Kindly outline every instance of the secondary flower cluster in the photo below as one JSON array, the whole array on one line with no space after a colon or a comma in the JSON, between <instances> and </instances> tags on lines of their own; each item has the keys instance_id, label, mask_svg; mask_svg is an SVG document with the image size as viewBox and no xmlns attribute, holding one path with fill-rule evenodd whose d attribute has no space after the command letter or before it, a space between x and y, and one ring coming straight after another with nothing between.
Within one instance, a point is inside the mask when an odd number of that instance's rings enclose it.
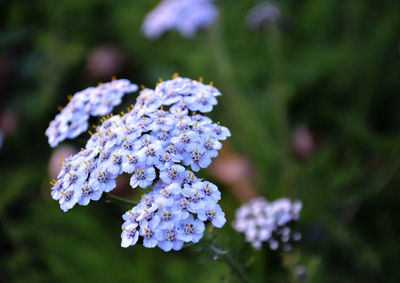
<instances>
[{"instance_id":1,"label":"secondary flower cluster","mask_svg":"<svg viewBox=\"0 0 400 283\"><path fill-rule=\"evenodd\" d=\"M50 124L46 132L50 146L54 147L67 138L72 139L76 137L88 129L88 121L90 116L103 116L109 114L113 109L113 107L120 104L123 97L126 93L134 92L138 89L137 85L130 83L130 81L125 79L119 79L104 84L100 84L96 87L90 87L74 94L75 95L69 97L71 101L61 111Z\"/></svg>"},{"instance_id":2,"label":"secondary flower cluster","mask_svg":"<svg viewBox=\"0 0 400 283\"><path fill-rule=\"evenodd\" d=\"M169 30L176 29L185 37L192 37L199 28L203 28L208 26L215 21L219 14L219 13L212 0L163 0L159 5L146 16L142 26L142 31L147 37L152 39L157 38L165 32Z\"/></svg>"},{"instance_id":3,"label":"secondary flower cluster","mask_svg":"<svg viewBox=\"0 0 400 283\"><path fill-rule=\"evenodd\" d=\"M215 227L221 227L225 221L224 214L217 203L220 198L220 193L215 185L208 182L203 182L194 176L193 172L209 166L212 158L216 157L222 146L220 142L230 136L229 130L208 118L195 112L210 112L217 103L216 97L222 94L212 86L185 78L176 77L172 80L159 83L155 89L142 89L135 105L125 114L110 117L97 127L83 150L77 154L63 160L63 167L52 189L52 197L60 202L60 207L65 211L71 209L75 204L86 205L92 200L98 200L104 192L108 192L115 188L117 176L123 173L131 174L130 183L132 188L146 188L156 182L152 191L141 200L139 204L123 216L126 221L122 235L122 247L135 244L139 235L143 237L144 245L151 248L157 245L164 250L179 249L183 242L196 242L200 239L204 229L204 221L211 221Z\"/></svg>"},{"instance_id":4,"label":"secondary flower cluster","mask_svg":"<svg viewBox=\"0 0 400 283\"><path fill-rule=\"evenodd\" d=\"M301 201L297 201L291 202L289 199L285 198L280 199L273 202L268 202L264 197L260 197L251 200L251 201L241 206L236 213L236 218L233 224L234 229L245 234L246 240L252 244L254 248L259 249L261 248L264 242L268 243L270 249L275 250L282 246L284 251L291 251L291 242L300 240L301 234L297 232L293 232L293 224L298 220L302 205Z\"/></svg>"}]
</instances>

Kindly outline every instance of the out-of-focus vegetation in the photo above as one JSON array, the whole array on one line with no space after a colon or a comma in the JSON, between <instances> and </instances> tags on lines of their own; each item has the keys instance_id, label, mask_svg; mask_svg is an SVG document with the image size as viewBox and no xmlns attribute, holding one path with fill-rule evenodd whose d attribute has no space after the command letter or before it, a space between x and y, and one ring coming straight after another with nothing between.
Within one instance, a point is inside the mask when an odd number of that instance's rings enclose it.
<instances>
[{"instance_id":1,"label":"out-of-focus vegetation","mask_svg":"<svg viewBox=\"0 0 400 283\"><path fill-rule=\"evenodd\" d=\"M397 282L400 277L399 212L400 186L400 2L396 0L373 1L369 0L339 1L329 0L279 1L282 11L281 23L262 31L251 31L245 22L246 14L257 1L218 1L221 17L216 24L189 40L182 39L178 33L172 32L155 41L149 41L139 32L144 15L157 4L156 0L134 0L108 1L103 0L37 1L0 1L0 124L6 137L0 152L0 247L0 282L212 282L237 280L226 264L207 251L197 251L195 247L169 253L137 246L126 249L120 247L121 215L127 208L101 201L63 213L50 197L48 163L52 152L43 133L57 112L57 106L66 104L68 94L109 79L113 74L153 88L158 77L167 79L176 71L184 76L212 81L224 94L213 116L231 129L230 146L235 153L249 157L255 170L253 185L260 194L272 199L287 197L302 199L304 205L299 224L303 237L292 253L282 255L268 250L255 251L229 225L240 202L226 184L218 180L223 196L221 203L228 221L224 228L208 232L245 270L251 279L258 282L296 282L305 279L298 271L305 267L308 282ZM298 153L295 131L300 125L312 141L306 153ZM80 148L89 135L83 134L78 140L65 142ZM126 99L127 106L136 98L133 94ZM214 175L210 172L202 176L212 180ZM139 192L132 192L131 198L139 198Z\"/></svg>"}]
</instances>

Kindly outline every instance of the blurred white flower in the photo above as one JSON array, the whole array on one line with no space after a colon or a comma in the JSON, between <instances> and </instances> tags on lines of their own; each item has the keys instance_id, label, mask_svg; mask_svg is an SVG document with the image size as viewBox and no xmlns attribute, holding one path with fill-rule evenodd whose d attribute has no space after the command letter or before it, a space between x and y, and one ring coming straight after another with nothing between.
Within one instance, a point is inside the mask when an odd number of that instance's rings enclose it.
<instances>
[{"instance_id":1,"label":"blurred white flower","mask_svg":"<svg viewBox=\"0 0 400 283\"><path fill-rule=\"evenodd\" d=\"M285 198L277 200L273 202L268 202L264 197L260 197L254 199L243 205L236 211L236 217L233 224L234 229L245 234L246 240L252 244L254 248L261 249L263 243L268 243L270 250L276 250L281 246L284 251L291 251L291 242L300 240L302 234L292 231L292 224L298 220L302 205L301 201L297 200L293 202Z\"/></svg>"}]
</instances>

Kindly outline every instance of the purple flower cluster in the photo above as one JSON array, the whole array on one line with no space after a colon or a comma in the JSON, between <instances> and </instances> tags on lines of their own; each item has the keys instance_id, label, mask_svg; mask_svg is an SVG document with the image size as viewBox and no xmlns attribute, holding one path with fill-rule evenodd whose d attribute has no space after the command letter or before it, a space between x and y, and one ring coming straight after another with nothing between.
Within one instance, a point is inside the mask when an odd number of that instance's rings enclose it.
<instances>
[{"instance_id":1,"label":"purple flower cluster","mask_svg":"<svg viewBox=\"0 0 400 283\"><path fill-rule=\"evenodd\" d=\"M50 124L45 134L48 136L48 140L51 147L54 147L67 138L72 139L76 137L88 129L88 120L90 116L103 116L109 114L113 109L113 107L120 104L122 99L125 94L137 91L138 89L137 85L130 83L130 81L125 79L121 79L102 84L96 87L90 87L76 93L70 97L70 102L61 111Z\"/></svg>"},{"instance_id":2,"label":"purple flower cluster","mask_svg":"<svg viewBox=\"0 0 400 283\"><path fill-rule=\"evenodd\" d=\"M291 251L291 242L300 240L302 234L292 231L292 224L299 219L302 203L297 200L293 202L285 198L280 199L273 202L268 202L264 197L260 197L251 200L251 201L243 205L237 210L235 220L233 224L234 229L245 234L246 240L252 244L254 248L259 249L261 248L264 242L268 243L270 249L275 250L282 246L284 251Z\"/></svg>"},{"instance_id":3,"label":"purple flower cluster","mask_svg":"<svg viewBox=\"0 0 400 283\"><path fill-rule=\"evenodd\" d=\"M157 245L165 251L182 247L183 242L197 242L202 236L205 221L211 221L215 227L221 227L225 222L224 214L218 204L220 193L215 185L196 178L192 171L198 171L209 166L212 158L216 157L222 146L220 142L230 136L229 130L218 123L213 123L211 119L198 113L210 112L217 103L216 97L221 95L217 88L186 78L176 77L171 80L159 83L155 89L145 89L141 91L136 103L128 113L110 117L98 126L82 151L64 160L62 169L52 189L52 197L60 202L60 207L65 211L71 209L75 204L86 205L92 200L98 200L104 192L109 192L115 188L117 176L123 173L131 174L130 183L132 188L146 188L154 184L152 191L143 197L140 203L124 215L125 222L122 234L122 246L126 247L135 244L139 236L143 237L144 245L151 248Z\"/></svg>"}]
</instances>

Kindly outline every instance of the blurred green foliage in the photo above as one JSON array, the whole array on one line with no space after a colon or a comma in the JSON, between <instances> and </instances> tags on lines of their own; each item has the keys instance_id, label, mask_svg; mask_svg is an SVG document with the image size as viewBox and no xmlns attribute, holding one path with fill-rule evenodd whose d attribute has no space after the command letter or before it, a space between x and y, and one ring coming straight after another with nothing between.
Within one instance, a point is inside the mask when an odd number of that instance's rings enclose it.
<instances>
[{"instance_id":1,"label":"blurred green foliage","mask_svg":"<svg viewBox=\"0 0 400 283\"><path fill-rule=\"evenodd\" d=\"M251 158L257 173L256 185L259 193L273 199L287 196L302 199L304 206L299 227L304 237L293 253L282 255L267 250L255 251L229 226L240 203L221 183L223 197L222 206L227 215L228 224L222 229L210 232L222 249L227 249L255 282L276 282L301 281L295 270L300 266L306 267L308 282L398 282L400 257L399 189L400 121L400 2L396 0L338 0L278 1L283 11L280 28L252 32L245 23L246 12L258 1L218 1L221 17L217 24L187 41L174 31L156 41L149 41L139 32L144 15L157 4L157 0L116 1L92 0L49 1L3 0L0 4L0 72L1 112L11 108L18 116L18 126L15 133L6 137L0 152L0 243L1 247L0 282L170 282L224 282L237 280L225 264L206 251L197 251L195 247L167 254L158 249L147 249L137 246L127 249L120 248L121 213L127 208L99 201L87 207L76 207L65 215L50 197L48 166L51 151L44 133L49 121L55 117L57 106L67 104L67 95L98 82L87 70L88 55L98 46L113 45L123 52L126 63L116 75L153 88L158 77L169 78L175 70L182 75L194 78L201 76L214 83L224 93L214 117L230 128L233 135L231 141L236 151ZM299 125L307 125L315 140L313 155L305 161L296 158L290 148L292 130ZM84 138L74 144L82 146L86 134Z\"/></svg>"}]
</instances>

